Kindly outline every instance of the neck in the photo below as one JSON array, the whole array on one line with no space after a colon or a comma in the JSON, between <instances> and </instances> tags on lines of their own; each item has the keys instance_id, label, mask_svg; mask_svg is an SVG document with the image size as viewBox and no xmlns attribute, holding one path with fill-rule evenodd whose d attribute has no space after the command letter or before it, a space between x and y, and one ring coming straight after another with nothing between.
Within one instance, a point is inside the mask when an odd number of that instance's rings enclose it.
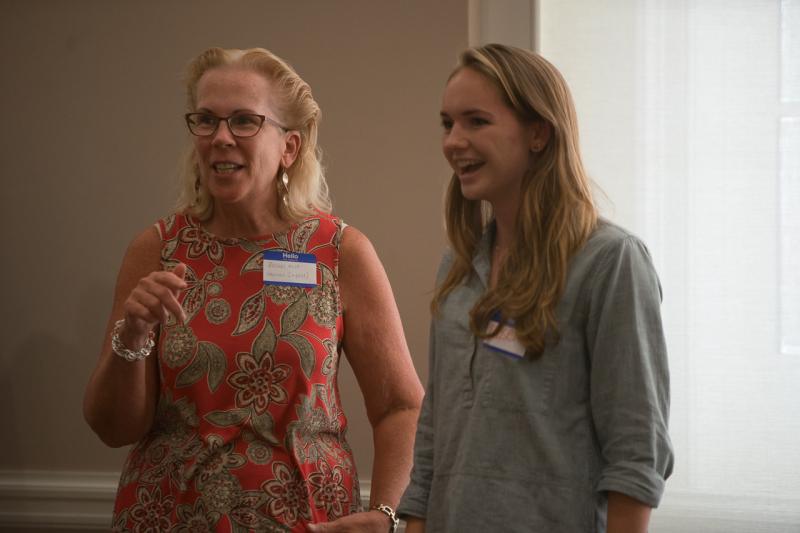
<instances>
[{"instance_id":1,"label":"neck","mask_svg":"<svg viewBox=\"0 0 800 533\"><path fill-rule=\"evenodd\" d=\"M277 197L269 199L268 203L257 206L243 206L239 204L226 204L215 202L213 214L211 218L206 224L207 229L212 233L222 238L253 238L283 231L289 226L288 222L281 218L278 209Z\"/></svg>"},{"instance_id":2,"label":"neck","mask_svg":"<svg viewBox=\"0 0 800 533\"><path fill-rule=\"evenodd\" d=\"M503 203L493 203L492 208L495 220L496 230L494 244L497 249L504 250L509 248L513 242L516 230L516 222L518 210L518 201L511 201Z\"/></svg>"}]
</instances>

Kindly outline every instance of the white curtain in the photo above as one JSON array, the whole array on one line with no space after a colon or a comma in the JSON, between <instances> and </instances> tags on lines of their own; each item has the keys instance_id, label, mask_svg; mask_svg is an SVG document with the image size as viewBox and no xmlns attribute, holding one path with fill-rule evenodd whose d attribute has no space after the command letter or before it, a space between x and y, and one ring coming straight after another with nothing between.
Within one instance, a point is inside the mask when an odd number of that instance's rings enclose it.
<instances>
[{"instance_id":1,"label":"white curtain","mask_svg":"<svg viewBox=\"0 0 800 533\"><path fill-rule=\"evenodd\" d=\"M591 175L605 195L603 213L642 236L653 254L664 290L663 308L672 372L671 434L676 448L676 466L660 508L654 512L651 532L717 532L733 533L800 532L800 0L539 0L536 25L541 52L564 73L576 99L585 159Z\"/></svg>"}]
</instances>

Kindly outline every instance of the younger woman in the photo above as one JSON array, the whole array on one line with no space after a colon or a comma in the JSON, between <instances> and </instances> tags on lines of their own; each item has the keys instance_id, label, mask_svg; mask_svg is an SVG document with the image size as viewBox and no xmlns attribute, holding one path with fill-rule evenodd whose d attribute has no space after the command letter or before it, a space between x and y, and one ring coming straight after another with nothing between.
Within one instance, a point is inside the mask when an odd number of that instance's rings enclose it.
<instances>
[{"instance_id":1,"label":"younger woman","mask_svg":"<svg viewBox=\"0 0 800 533\"><path fill-rule=\"evenodd\" d=\"M646 532L651 508L658 505L674 461L668 433L669 375L660 312L661 289L645 244L624 229L598 217L579 152L577 120L569 90L559 72L538 54L500 44L467 50L445 88L442 107L443 151L454 172L447 199L446 220L451 249L444 256L437 280L430 341L430 377L417 432L412 480L401 502L400 513L408 519L408 531L608 533Z\"/></svg>"}]
</instances>

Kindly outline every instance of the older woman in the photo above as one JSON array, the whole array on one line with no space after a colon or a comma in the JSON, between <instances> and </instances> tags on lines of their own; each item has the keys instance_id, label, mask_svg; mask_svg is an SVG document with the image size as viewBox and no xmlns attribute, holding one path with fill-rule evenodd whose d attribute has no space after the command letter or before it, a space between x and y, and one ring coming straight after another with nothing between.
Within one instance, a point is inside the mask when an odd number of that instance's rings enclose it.
<instances>
[{"instance_id":1,"label":"older woman","mask_svg":"<svg viewBox=\"0 0 800 533\"><path fill-rule=\"evenodd\" d=\"M189 65L187 84L189 112L185 117L194 142L177 211L140 234L129 246L120 271L103 349L86 391L83 411L90 426L111 447L134 443L122 472L113 518L115 530L156 531L385 531L395 526L394 509L408 480L414 431L422 390L408 353L396 306L383 267L366 237L333 215L316 145L319 110L308 86L288 64L264 49L226 50L214 48L203 53ZM375 454L369 511L362 512L355 463L345 438L346 422L337 391L337 371L342 347L358 380L374 432Z\"/></svg>"}]
</instances>

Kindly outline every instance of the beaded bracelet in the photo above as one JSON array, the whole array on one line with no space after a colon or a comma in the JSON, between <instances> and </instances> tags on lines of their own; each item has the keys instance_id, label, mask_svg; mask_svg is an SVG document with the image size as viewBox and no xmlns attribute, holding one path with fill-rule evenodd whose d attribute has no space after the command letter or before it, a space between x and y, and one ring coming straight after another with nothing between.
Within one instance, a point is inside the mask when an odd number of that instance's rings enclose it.
<instances>
[{"instance_id":1,"label":"beaded bracelet","mask_svg":"<svg viewBox=\"0 0 800 533\"><path fill-rule=\"evenodd\" d=\"M122 319L115 322L115 325L112 331L111 343L112 351L117 355L129 362L132 362L145 359L151 353L155 343L154 339L155 335L152 330L149 332L147 341L143 347L135 351L128 348L121 342L119 335L126 320Z\"/></svg>"}]
</instances>

